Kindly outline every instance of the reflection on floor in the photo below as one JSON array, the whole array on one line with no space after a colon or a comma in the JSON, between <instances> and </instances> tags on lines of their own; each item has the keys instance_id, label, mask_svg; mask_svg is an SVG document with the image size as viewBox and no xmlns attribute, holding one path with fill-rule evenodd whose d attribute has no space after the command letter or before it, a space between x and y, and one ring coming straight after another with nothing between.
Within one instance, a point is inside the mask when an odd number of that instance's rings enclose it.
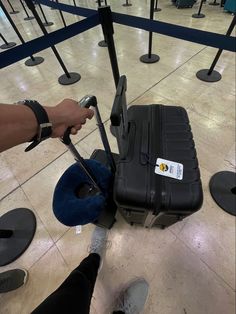
<instances>
[{"instance_id":1,"label":"reflection on floor","mask_svg":"<svg viewBox=\"0 0 236 314\"><path fill-rule=\"evenodd\" d=\"M235 171L235 57L233 53L224 52L216 68L222 75L222 80L216 83L204 83L196 78L195 73L200 69L209 67L216 53L215 49L157 34L153 36L153 53L160 55L160 62L153 64L144 64L139 62L139 57L148 51L148 34L144 31L114 24L115 32L115 41L121 74L126 74L128 78L128 104L141 104L160 103L168 105L175 104L186 108L191 122L199 159L204 192L204 204L200 211L181 222L165 230L152 229L152 230L127 225L120 216L109 234L112 245L107 253L102 272L98 276L90 313L107 314L112 307L112 303L120 288L128 281L135 277L144 277L150 282L150 294L144 313L149 314L223 314L231 314L235 312L235 219L218 208L209 194L208 183L211 176L221 170ZM29 153L24 153L25 144L0 154L0 215L16 207L29 207L35 212L37 219L37 230L33 241L25 253L16 261L5 267L1 267L1 271L18 267L25 267L29 272L29 280L25 286L10 293L0 295L0 313L16 313L27 314L58 286L67 275L86 256L93 225L84 226L81 234L76 235L74 228L69 229L58 222L52 214L52 194L57 181L65 169L73 163L73 159L59 140L50 139ZM57 77L63 73L50 48L36 54L45 58L45 62L36 67L29 68L25 66L23 61L1 70L0 103L12 103L25 98L37 99L40 103L50 106L54 105L64 98L80 99L86 94L95 94L99 102L101 113L104 121L108 119L115 91L107 50L96 45L104 37L99 26L57 45L58 50L69 70L79 72L82 77L81 81L71 86L62 86L57 83ZM159 0L162 11L154 14L156 19L170 23L224 34L233 18L220 7L210 6L207 1L203 6L204 19L194 19L190 16L198 11L198 3L191 9L177 9L168 1ZM82 155L87 158L93 150L102 146L94 120L86 124L80 134L73 139ZM23 21L24 14L17 1L11 1L16 9L21 9L20 13L12 17L26 41L41 36L41 32L35 21ZM113 11L146 17L149 17L149 1L136 0L131 7L122 7L123 1L110 0ZM0 10L0 31L6 36L8 41L19 41ZM59 13L43 7L48 19L55 24L47 29L52 31L63 27ZM67 24L73 23L83 18L64 13ZM84 1L77 1L78 5L92 8L96 7L95 1ZM114 138L109 134L113 150L117 150Z\"/></svg>"}]
</instances>

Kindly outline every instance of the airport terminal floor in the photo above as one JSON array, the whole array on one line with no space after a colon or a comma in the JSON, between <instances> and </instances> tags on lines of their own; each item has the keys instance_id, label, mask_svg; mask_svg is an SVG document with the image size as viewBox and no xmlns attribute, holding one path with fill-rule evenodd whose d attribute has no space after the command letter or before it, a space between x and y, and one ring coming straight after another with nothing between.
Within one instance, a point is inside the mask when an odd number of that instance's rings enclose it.
<instances>
[{"instance_id":1,"label":"airport terminal floor","mask_svg":"<svg viewBox=\"0 0 236 314\"><path fill-rule=\"evenodd\" d=\"M212 83L204 82L196 78L196 72L201 69L209 68L218 49L154 33L152 52L160 56L159 62L151 64L140 63L139 57L148 52L148 32L122 25L114 24L114 38L120 73L127 76L127 101L129 106L155 104L181 106L187 110L194 138L200 168L204 199L201 209L183 220L165 229L130 226L118 212L116 222L109 232L110 246L107 250L102 269L98 276L91 305L91 314L108 314L112 309L114 299L126 283L138 277L145 278L149 284L149 294L143 314L235 314L235 217L225 212L214 202L209 191L209 179L219 171L235 171L235 52L223 51L215 69L222 74L222 80ZM37 220L36 233L29 247L17 260L0 268L0 272L17 268L24 268L30 273L27 283L18 289L0 295L0 314L28 314L58 286L88 253L88 248L94 224L83 225L81 233L76 233L76 229L64 226L54 217L52 209L52 199L55 186L62 174L74 161L72 156L58 139L48 139L29 152L23 152L27 144L22 144L0 154L0 216L14 208L24 207L33 210ZM107 47L98 47L98 42L103 39L102 28L98 26L71 38L56 46L69 71L81 74L81 80L73 85L65 86L58 84L58 78L63 72L51 49L47 49L34 54L45 59L42 64L32 67L26 67L23 60L0 70L0 103L11 104L24 99L34 99L44 106L53 106L68 97L79 101L86 94L96 95L112 151L117 152L116 140L110 133L110 115L115 93L115 88ZM231 13L223 11L223 7L209 5L210 0L203 3L202 12L207 16L197 19L192 18L192 14L198 11L199 1L191 8L177 9L170 0L159 0L158 5L162 10L153 16L156 20L225 35L233 17ZM103 147L94 118L87 122L78 134L72 137L73 142L83 158L89 158L94 149ZM21 12L11 16L26 42L43 34L35 20L24 21L25 14L19 1L11 0L12 6ZM123 6L124 0L108 0L112 11L149 18L150 0L132 0L132 6ZM8 41L20 42L4 15L0 9L0 31ZM64 27L59 12L43 5L47 19L55 24L47 28L48 32ZM77 6L96 9L98 4L91 0L76 0ZM84 18L63 12L67 26ZM73 5L71 0L60 1ZM7 0L3 4L10 10Z\"/></svg>"}]
</instances>

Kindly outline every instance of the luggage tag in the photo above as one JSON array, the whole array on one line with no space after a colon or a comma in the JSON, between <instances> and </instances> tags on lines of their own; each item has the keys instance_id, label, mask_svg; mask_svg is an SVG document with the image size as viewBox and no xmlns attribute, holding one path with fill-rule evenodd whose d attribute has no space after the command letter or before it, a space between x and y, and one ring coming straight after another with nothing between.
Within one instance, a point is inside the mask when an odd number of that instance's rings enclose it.
<instances>
[{"instance_id":1,"label":"luggage tag","mask_svg":"<svg viewBox=\"0 0 236 314\"><path fill-rule=\"evenodd\" d=\"M81 225L77 225L75 228L75 233L78 234L82 233L82 226Z\"/></svg>"},{"instance_id":2,"label":"luggage tag","mask_svg":"<svg viewBox=\"0 0 236 314\"><path fill-rule=\"evenodd\" d=\"M160 175L163 176L174 178L180 180L184 179L183 178L183 164L159 158L157 158L155 170L155 173Z\"/></svg>"}]
</instances>

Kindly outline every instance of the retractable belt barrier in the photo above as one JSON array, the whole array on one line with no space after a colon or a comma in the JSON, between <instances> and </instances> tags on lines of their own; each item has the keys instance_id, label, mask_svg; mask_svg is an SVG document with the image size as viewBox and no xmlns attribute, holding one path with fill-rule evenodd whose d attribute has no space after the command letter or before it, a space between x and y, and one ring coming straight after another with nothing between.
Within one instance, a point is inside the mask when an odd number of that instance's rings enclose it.
<instances>
[{"instance_id":1,"label":"retractable belt barrier","mask_svg":"<svg viewBox=\"0 0 236 314\"><path fill-rule=\"evenodd\" d=\"M39 3L68 13L81 16L86 17L84 20L77 22L62 29L57 30L47 35L38 38L4 52L0 52L0 68L3 68L21 60L35 53L50 47L83 32L100 24L99 16L96 10L79 7L75 7L70 5L55 2L47 0L38 0ZM113 22L118 24L153 32L172 37L200 44L233 52L236 51L235 37L226 36L221 34L194 29L164 22L156 21L145 18L118 13L112 12L112 18Z\"/></svg>"}]
</instances>

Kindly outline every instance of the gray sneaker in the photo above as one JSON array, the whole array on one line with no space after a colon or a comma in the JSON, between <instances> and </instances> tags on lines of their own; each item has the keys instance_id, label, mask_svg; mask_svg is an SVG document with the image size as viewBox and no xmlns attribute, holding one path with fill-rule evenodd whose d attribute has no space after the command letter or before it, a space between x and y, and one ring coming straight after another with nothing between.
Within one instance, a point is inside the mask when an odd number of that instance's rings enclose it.
<instances>
[{"instance_id":1,"label":"gray sneaker","mask_svg":"<svg viewBox=\"0 0 236 314\"><path fill-rule=\"evenodd\" d=\"M140 314L144 308L147 299L149 287L149 285L146 280L142 279L137 279L136 281L132 282L124 292L120 294L119 298L118 298L116 307L115 307L114 311L121 311L125 313L126 314Z\"/></svg>"},{"instance_id":2,"label":"gray sneaker","mask_svg":"<svg viewBox=\"0 0 236 314\"><path fill-rule=\"evenodd\" d=\"M25 284L27 280L28 274L28 273L26 270L22 269L15 269L11 270L0 273L0 293L5 293L16 289Z\"/></svg>"},{"instance_id":3,"label":"gray sneaker","mask_svg":"<svg viewBox=\"0 0 236 314\"><path fill-rule=\"evenodd\" d=\"M102 263L106 250L108 247L110 243L110 242L107 241L108 235L108 229L102 228L98 226L96 226L93 232L91 240L91 243L89 247L89 253L95 253L99 255L101 259L100 264L99 270L101 269Z\"/></svg>"}]
</instances>

